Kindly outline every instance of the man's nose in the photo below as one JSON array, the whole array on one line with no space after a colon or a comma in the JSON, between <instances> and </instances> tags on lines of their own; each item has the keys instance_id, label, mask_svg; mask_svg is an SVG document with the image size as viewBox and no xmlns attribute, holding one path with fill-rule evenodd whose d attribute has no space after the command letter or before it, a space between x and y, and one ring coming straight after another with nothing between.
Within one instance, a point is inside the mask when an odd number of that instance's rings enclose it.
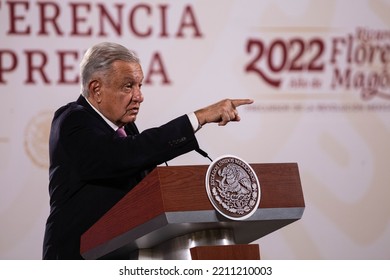
<instances>
[{"instance_id":1,"label":"man's nose","mask_svg":"<svg viewBox=\"0 0 390 280\"><path fill-rule=\"evenodd\" d=\"M133 101L141 103L142 101L143 103L144 98L141 90L139 89L137 89L134 93L133 97Z\"/></svg>"}]
</instances>

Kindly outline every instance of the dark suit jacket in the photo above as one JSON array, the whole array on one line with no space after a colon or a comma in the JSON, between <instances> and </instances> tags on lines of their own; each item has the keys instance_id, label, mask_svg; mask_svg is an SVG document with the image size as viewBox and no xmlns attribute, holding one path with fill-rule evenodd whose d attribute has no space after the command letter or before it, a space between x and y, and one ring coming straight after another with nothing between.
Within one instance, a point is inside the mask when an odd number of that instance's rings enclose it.
<instances>
[{"instance_id":1,"label":"dark suit jacket","mask_svg":"<svg viewBox=\"0 0 390 280\"><path fill-rule=\"evenodd\" d=\"M43 249L43 259L78 259L82 258L79 252L81 235L140 181L145 170L149 170L162 163L199 147L187 115L182 116L169 122L161 127L149 129L139 134L134 124L130 124L125 127L128 134L136 134L124 138L117 136L115 132L94 110L81 95L76 102L70 103L56 111L52 124L49 143L50 159L49 182L50 206L50 214L47 221Z\"/></svg>"}]
</instances>

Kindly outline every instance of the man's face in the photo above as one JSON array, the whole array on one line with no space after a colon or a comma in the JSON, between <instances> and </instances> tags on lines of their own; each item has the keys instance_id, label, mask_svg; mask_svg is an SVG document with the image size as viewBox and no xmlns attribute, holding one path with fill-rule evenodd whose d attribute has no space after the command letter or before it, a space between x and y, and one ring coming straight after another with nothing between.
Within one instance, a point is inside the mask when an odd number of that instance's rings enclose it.
<instances>
[{"instance_id":1,"label":"man's face","mask_svg":"<svg viewBox=\"0 0 390 280\"><path fill-rule=\"evenodd\" d=\"M112 65L112 71L104 78L102 80L101 86L99 91L100 97L98 104L98 110L111 121L117 125L121 126L127 123L135 121L141 104L144 100L141 90L143 78L143 72L140 64L121 61L117 60Z\"/></svg>"}]
</instances>

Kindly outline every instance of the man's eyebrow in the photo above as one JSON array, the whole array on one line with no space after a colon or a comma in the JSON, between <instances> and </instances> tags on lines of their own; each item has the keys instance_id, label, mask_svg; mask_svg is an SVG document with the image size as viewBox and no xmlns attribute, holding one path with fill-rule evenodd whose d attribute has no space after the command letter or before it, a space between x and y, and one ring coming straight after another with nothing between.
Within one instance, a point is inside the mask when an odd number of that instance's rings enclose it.
<instances>
[{"instance_id":1,"label":"man's eyebrow","mask_svg":"<svg viewBox=\"0 0 390 280\"><path fill-rule=\"evenodd\" d=\"M127 82L136 83L140 83L140 85L143 81L143 76L141 79L137 79L133 77L125 77L123 80L124 83L129 83Z\"/></svg>"},{"instance_id":2,"label":"man's eyebrow","mask_svg":"<svg viewBox=\"0 0 390 280\"><path fill-rule=\"evenodd\" d=\"M122 82L126 83L130 82L134 82L134 78L126 76L127 77L123 77Z\"/></svg>"}]
</instances>

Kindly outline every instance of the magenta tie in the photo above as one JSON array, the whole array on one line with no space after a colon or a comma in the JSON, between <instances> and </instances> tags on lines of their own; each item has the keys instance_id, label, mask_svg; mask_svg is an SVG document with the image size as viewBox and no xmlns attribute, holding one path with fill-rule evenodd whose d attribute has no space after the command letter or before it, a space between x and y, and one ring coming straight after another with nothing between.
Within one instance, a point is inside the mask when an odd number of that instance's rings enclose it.
<instances>
[{"instance_id":1,"label":"magenta tie","mask_svg":"<svg viewBox=\"0 0 390 280\"><path fill-rule=\"evenodd\" d=\"M126 137L127 135L127 134L124 129L125 128L121 127L119 128L118 128L116 132L117 132L117 134L121 137Z\"/></svg>"}]
</instances>

